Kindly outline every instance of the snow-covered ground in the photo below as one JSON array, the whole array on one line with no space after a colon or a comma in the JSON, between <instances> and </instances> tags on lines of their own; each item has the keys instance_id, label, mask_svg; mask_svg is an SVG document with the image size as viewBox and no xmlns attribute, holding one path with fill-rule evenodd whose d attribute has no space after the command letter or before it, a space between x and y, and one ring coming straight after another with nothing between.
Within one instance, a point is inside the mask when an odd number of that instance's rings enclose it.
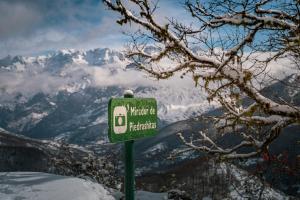
<instances>
[{"instance_id":1,"label":"snow-covered ground","mask_svg":"<svg viewBox=\"0 0 300 200\"><path fill-rule=\"evenodd\" d=\"M60 200L65 200L69 199L76 200L84 199L89 200L114 200L114 198L102 185L98 184L88 181L77 178L67 177L43 173L35 172L15 172L11 173L0 173L0 199L5 200L11 200L16 199L23 200L49 200L53 199Z\"/></svg>"},{"instance_id":2,"label":"snow-covered ground","mask_svg":"<svg viewBox=\"0 0 300 200\"><path fill-rule=\"evenodd\" d=\"M106 189L101 185L90 181L72 177L68 177L44 173L36 172L2 172L0 175L0 199L3 200L116 200L121 198L121 194L110 189ZM167 193L153 193L141 191L138 191L136 195L136 200L160 200L167 199Z\"/></svg>"}]
</instances>

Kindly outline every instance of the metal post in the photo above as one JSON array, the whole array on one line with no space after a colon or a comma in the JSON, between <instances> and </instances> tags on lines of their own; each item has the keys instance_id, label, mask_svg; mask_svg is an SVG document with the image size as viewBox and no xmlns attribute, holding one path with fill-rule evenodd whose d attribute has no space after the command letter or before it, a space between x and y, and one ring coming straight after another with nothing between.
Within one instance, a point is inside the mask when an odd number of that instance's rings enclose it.
<instances>
[{"instance_id":1,"label":"metal post","mask_svg":"<svg viewBox=\"0 0 300 200\"><path fill-rule=\"evenodd\" d=\"M135 185L134 174L134 140L129 140L131 141L125 141L125 199L128 200L133 200L135 199L134 192ZM128 90L127 89L124 93L124 98L133 98L134 96L132 91Z\"/></svg>"}]
</instances>

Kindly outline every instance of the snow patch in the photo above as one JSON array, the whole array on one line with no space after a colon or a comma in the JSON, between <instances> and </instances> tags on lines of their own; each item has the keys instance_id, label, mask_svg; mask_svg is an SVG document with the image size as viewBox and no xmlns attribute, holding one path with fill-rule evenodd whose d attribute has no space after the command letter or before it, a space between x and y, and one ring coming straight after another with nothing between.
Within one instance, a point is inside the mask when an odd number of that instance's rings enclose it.
<instances>
[{"instance_id":1,"label":"snow patch","mask_svg":"<svg viewBox=\"0 0 300 200\"><path fill-rule=\"evenodd\" d=\"M14 121L8 124L8 127L11 128L16 128L21 131L25 129L26 128L30 128L25 126L28 124L30 124L30 126L33 126L40 122L41 120L49 114L48 112L44 112L38 113L33 112L28 115L21 118L16 121Z\"/></svg>"},{"instance_id":2,"label":"snow patch","mask_svg":"<svg viewBox=\"0 0 300 200\"><path fill-rule=\"evenodd\" d=\"M9 172L7 173L0 173L0 199L7 200L17 199L28 200L83 200L81 199L90 200L115 200L115 198L111 195L109 191L105 189L102 185L94 183L90 181L77 178L61 176L51 174L35 172Z\"/></svg>"},{"instance_id":3,"label":"snow patch","mask_svg":"<svg viewBox=\"0 0 300 200\"><path fill-rule=\"evenodd\" d=\"M155 145L145 151L144 154L152 154L150 155L158 153L166 149L167 147L168 146L164 143L159 143Z\"/></svg>"}]
</instances>

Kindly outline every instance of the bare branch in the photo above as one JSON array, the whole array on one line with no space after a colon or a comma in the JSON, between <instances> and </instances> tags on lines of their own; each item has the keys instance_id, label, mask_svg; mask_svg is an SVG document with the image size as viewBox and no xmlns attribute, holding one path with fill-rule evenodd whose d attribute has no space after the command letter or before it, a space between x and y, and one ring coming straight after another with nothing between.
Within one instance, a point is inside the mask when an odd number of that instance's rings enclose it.
<instances>
[{"instance_id":1,"label":"bare branch","mask_svg":"<svg viewBox=\"0 0 300 200\"><path fill-rule=\"evenodd\" d=\"M283 58L288 58L293 61L300 71L300 11L297 1L292 1L288 4L280 0L267 0L242 2L229 0L222 1L216 0L201 1L197 0L186 0L185 8L193 21L189 24L182 23L177 19L169 19L168 23L163 25L156 21L157 1L153 3L149 0L132 0L128 1L116 0L102 0L106 6L119 14L121 18L117 21L121 26L135 24L143 31L136 32L132 38L133 42L127 53L128 57L132 59L141 70L158 79L167 79L178 73L191 74L196 86L203 88L209 101L218 101L225 110L224 114L216 118L215 125L220 130L238 129L242 141L238 144L225 149L211 138L208 133L199 132L201 139L187 140L182 134L178 135L188 148L184 151L200 150L212 154L220 155L226 158L245 158L254 156L264 151L279 135L282 129L292 124L300 124L300 106L291 102L286 102L279 97L279 101L261 92L262 85L267 85L263 81L269 77L271 63ZM245 154L239 153L239 150L244 147L252 147L253 151ZM173 63L168 67L161 67L160 65L165 59ZM147 49L148 45L155 46L155 53L149 53ZM128 3L134 4L137 9L133 11L129 8ZM244 103L246 97L252 104ZM261 128L267 131L264 133L259 133ZM248 132L241 132L246 126Z\"/></svg>"}]
</instances>

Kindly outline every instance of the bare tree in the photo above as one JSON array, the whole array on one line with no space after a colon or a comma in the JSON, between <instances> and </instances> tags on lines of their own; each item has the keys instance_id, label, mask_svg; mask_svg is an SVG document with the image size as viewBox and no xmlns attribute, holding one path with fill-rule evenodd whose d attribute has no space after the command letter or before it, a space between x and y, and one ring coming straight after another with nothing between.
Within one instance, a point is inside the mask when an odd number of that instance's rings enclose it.
<instances>
[{"instance_id":1,"label":"bare tree","mask_svg":"<svg viewBox=\"0 0 300 200\"><path fill-rule=\"evenodd\" d=\"M238 144L228 148L223 148L214 142L207 133L201 132L201 145L193 140L187 140L183 135L179 134L180 137L191 150L199 150L214 154L220 155L225 158L245 158L254 156L266 150L270 144L280 135L282 129L292 124L300 124L300 107L284 101L277 101L262 94L259 86L265 79L261 77L270 77L269 70L270 63L285 57L294 61L293 67L299 67L300 55L300 9L299 0L243 0L239 1L233 0L186 0L182 5L190 16L191 24L181 23L173 18L167 19L165 23L156 15L159 3L148 0L102 0L106 6L119 14L120 18L117 22L122 26L126 24L137 27L137 31L131 34L132 42L128 47L127 55L134 60L139 68L157 79L166 79L179 73L183 76L191 76L198 87L204 88L208 95L208 101L217 100L226 109L226 113L216 119L216 124L220 131L245 126L251 131L245 131L240 133L243 140ZM253 151L246 153L238 153L239 148L246 147L252 147ZM165 58L172 63L170 67L161 67L160 64ZM154 46L158 52L150 53L147 49L148 44ZM267 131L263 133L256 131L258 127L266 127ZM245 96L253 102L250 105L243 103Z\"/></svg>"}]
</instances>

